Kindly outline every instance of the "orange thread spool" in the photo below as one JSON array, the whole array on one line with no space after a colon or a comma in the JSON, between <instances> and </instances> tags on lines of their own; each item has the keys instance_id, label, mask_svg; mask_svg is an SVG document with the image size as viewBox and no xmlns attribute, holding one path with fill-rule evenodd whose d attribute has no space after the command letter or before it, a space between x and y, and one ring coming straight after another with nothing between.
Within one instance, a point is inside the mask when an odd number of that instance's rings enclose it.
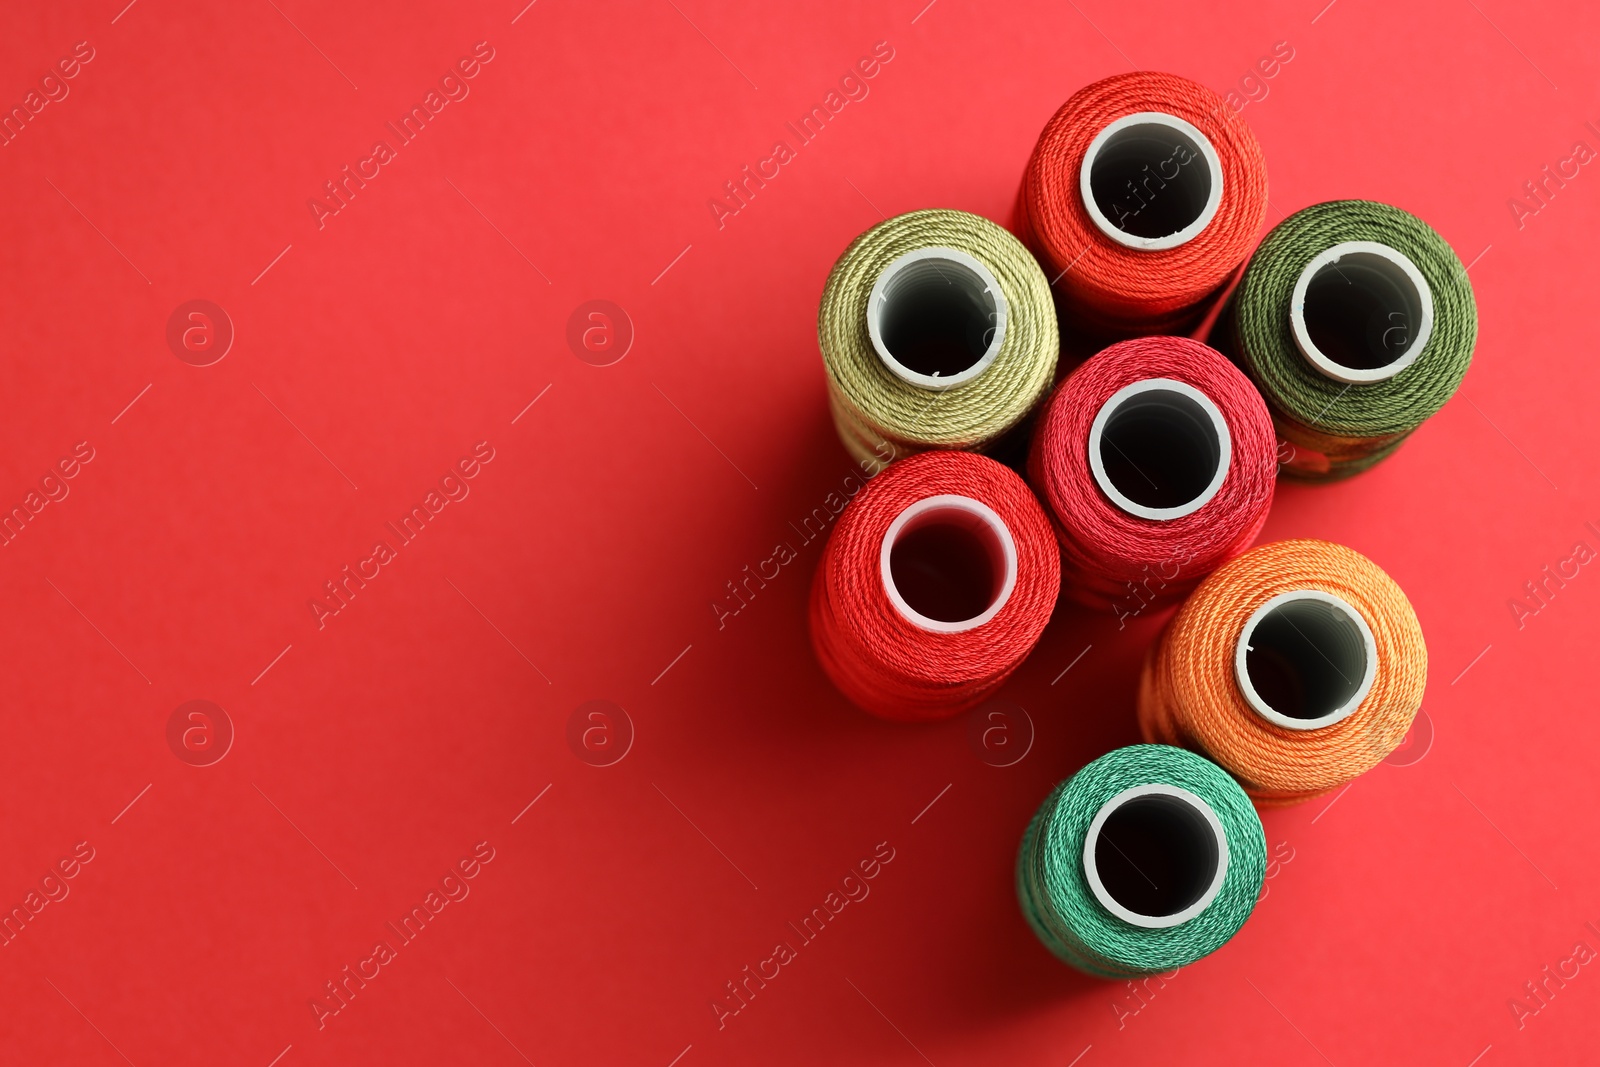
<instances>
[{"instance_id":1,"label":"orange thread spool","mask_svg":"<svg viewBox=\"0 0 1600 1067\"><path fill-rule=\"evenodd\" d=\"M1185 603L1146 656L1137 704L1144 740L1183 746L1204 754L1234 775L1259 806L1296 803L1342 786L1376 765L1402 742L1422 702L1428 657L1420 624L1403 591L1377 565L1351 548L1316 540L1286 540L1254 548L1211 574Z\"/></svg>"}]
</instances>

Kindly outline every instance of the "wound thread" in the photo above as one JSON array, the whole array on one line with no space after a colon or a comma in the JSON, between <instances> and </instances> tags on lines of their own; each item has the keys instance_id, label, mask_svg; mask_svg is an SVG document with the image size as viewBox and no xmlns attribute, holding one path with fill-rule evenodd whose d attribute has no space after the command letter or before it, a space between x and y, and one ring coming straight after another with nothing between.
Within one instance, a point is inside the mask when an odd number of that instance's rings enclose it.
<instances>
[{"instance_id":1,"label":"wound thread","mask_svg":"<svg viewBox=\"0 0 1600 1067\"><path fill-rule=\"evenodd\" d=\"M1400 209L1372 201L1346 200L1313 205L1286 218L1264 238L1211 339L1235 357L1265 396L1285 448L1284 473L1306 481L1332 481L1366 470L1397 450L1404 440L1453 396L1469 367L1478 329L1475 299L1467 272L1447 242L1422 220Z\"/></svg>"},{"instance_id":2,"label":"wound thread","mask_svg":"<svg viewBox=\"0 0 1600 1067\"><path fill-rule=\"evenodd\" d=\"M1034 815L1020 846L1015 880L1021 909L1040 941L1064 962L1100 978L1131 978L1163 972L1194 962L1226 944L1249 917L1259 896L1266 870L1266 841L1258 815L1239 785L1211 761L1177 748L1151 744L1123 747L1095 760L1053 790Z\"/></svg>"},{"instance_id":3,"label":"wound thread","mask_svg":"<svg viewBox=\"0 0 1600 1067\"><path fill-rule=\"evenodd\" d=\"M1216 571L1185 602L1146 657L1138 697L1139 726L1146 741L1178 745L1203 753L1236 777L1248 794L1263 806L1294 803L1338 788L1374 767L1402 742L1422 702L1427 672L1427 650L1416 614L1399 586L1373 562L1350 548L1318 540L1285 540L1257 547Z\"/></svg>"},{"instance_id":4,"label":"wound thread","mask_svg":"<svg viewBox=\"0 0 1600 1067\"><path fill-rule=\"evenodd\" d=\"M971 453L930 451L893 463L867 485L845 509L830 536L813 582L810 611L811 638L819 662L837 688L858 706L881 717L905 722L946 718L978 704L1006 680L1036 644L1053 609L1060 583L1059 557L1045 515L1021 478L998 462Z\"/></svg>"},{"instance_id":5,"label":"wound thread","mask_svg":"<svg viewBox=\"0 0 1600 1067\"><path fill-rule=\"evenodd\" d=\"M1020 423L1041 400L1053 381L1060 344L1055 315L1044 274L1025 247L1004 229L976 215L952 210L923 210L888 219L856 238L836 262L825 285L818 313L818 341L828 378L831 409L840 438L854 458L876 471L891 459L935 449L982 450Z\"/></svg>"},{"instance_id":6,"label":"wound thread","mask_svg":"<svg viewBox=\"0 0 1600 1067\"><path fill-rule=\"evenodd\" d=\"M1124 617L1180 600L1206 575L1247 548L1260 533L1273 500L1276 469L1275 439L1268 410L1249 380L1216 350L1188 338L1152 337L1118 342L1083 363L1058 387L1037 419L1027 474L1047 509L1062 550L1064 595L1080 603Z\"/></svg>"},{"instance_id":7,"label":"wound thread","mask_svg":"<svg viewBox=\"0 0 1600 1067\"><path fill-rule=\"evenodd\" d=\"M1186 78L1155 72L1137 72L1109 77L1078 90L1043 129L1022 180L1014 229L1039 260L1055 292L1062 325L1110 338L1155 334L1181 334L1193 329L1248 255L1266 215L1267 192L1264 156L1251 130L1222 96Z\"/></svg>"}]
</instances>

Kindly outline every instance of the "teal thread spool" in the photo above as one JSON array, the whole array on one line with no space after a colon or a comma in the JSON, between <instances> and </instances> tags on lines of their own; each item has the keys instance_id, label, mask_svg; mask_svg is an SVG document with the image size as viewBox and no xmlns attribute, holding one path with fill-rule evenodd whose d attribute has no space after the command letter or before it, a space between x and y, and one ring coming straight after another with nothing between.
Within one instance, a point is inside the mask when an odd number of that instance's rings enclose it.
<instances>
[{"instance_id":1,"label":"teal thread spool","mask_svg":"<svg viewBox=\"0 0 1600 1067\"><path fill-rule=\"evenodd\" d=\"M1106 978L1131 978L1168 971L1206 956L1227 942L1250 916L1265 876L1266 846L1262 825L1247 795L1226 772L1201 756L1166 745L1136 745L1118 749L1093 761L1057 787L1039 808L1023 837L1018 859L1017 886L1021 909L1041 941L1062 960L1087 973Z\"/></svg>"}]
</instances>

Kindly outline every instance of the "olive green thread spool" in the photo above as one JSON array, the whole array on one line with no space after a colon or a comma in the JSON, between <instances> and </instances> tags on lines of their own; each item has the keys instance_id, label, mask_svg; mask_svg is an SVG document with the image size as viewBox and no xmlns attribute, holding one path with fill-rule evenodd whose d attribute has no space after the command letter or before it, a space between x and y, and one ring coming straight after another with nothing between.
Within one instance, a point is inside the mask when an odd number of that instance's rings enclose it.
<instances>
[{"instance_id":1,"label":"olive green thread spool","mask_svg":"<svg viewBox=\"0 0 1600 1067\"><path fill-rule=\"evenodd\" d=\"M853 457L873 471L902 456L933 449L984 450L1024 421L1052 385L1060 343L1052 298L1043 272L1023 245L1002 227L978 216L954 210L922 210L890 218L857 237L836 262L826 282L818 313L818 338L829 385L830 405L840 438Z\"/></svg>"},{"instance_id":2,"label":"olive green thread spool","mask_svg":"<svg viewBox=\"0 0 1600 1067\"><path fill-rule=\"evenodd\" d=\"M1372 201L1346 200L1314 205L1292 215L1272 230L1252 257L1238 289L1215 334L1262 390L1284 443L1284 473L1306 480L1333 481L1368 469L1397 450L1404 440L1453 396L1469 366L1477 332L1476 303L1467 273L1448 243L1422 220L1400 209Z\"/></svg>"}]
</instances>

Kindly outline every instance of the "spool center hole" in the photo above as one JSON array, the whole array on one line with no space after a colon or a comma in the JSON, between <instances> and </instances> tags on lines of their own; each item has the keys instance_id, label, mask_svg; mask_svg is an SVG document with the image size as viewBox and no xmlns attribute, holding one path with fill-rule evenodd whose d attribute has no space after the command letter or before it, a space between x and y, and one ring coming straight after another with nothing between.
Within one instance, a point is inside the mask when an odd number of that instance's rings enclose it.
<instances>
[{"instance_id":1,"label":"spool center hole","mask_svg":"<svg viewBox=\"0 0 1600 1067\"><path fill-rule=\"evenodd\" d=\"M1099 878L1108 893L1122 906L1139 915L1162 917L1177 914L1201 900L1215 879L1220 861L1220 843L1204 815L1189 803L1177 797L1155 794L1131 798L1107 816L1095 844L1094 857Z\"/></svg>"},{"instance_id":2,"label":"spool center hole","mask_svg":"<svg viewBox=\"0 0 1600 1067\"><path fill-rule=\"evenodd\" d=\"M1148 508L1179 508L1200 497L1210 486L1222 461L1222 443L1216 427L1206 409L1191 397L1172 390L1155 389L1128 397L1109 415L1100 437L1100 457L1108 479L1126 498Z\"/></svg>"},{"instance_id":3,"label":"spool center hole","mask_svg":"<svg viewBox=\"0 0 1600 1067\"><path fill-rule=\"evenodd\" d=\"M1354 370L1379 370L1404 357L1421 327L1424 301L1415 284L1396 263L1370 252L1352 252L1319 268L1307 285L1304 307L1305 329L1315 347L1332 362Z\"/></svg>"},{"instance_id":4,"label":"spool center hole","mask_svg":"<svg viewBox=\"0 0 1600 1067\"><path fill-rule=\"evenodd\" d=\"M911 609L931 620L948 623L960 623L981 616L1000 597L1005 573L1004 547L995 531L968 512L952 508L930 510L907 522L890 548L890 575L897 591Z\"/></svg>"},{"instance_id":5,"label":"spool center hole","mask_svg":"<svg viewBox=\"0 0 1600 1067\"><path fill-rule=\"evenodd\" d=\"M1125 127L1107 138L1090 164L1089 183L1096 206L1115 228L1135 237L1149 239L1165 237L1185 229L1201 217L1212 190L1212 175L1198 143L1183 132L1160 123L1139 123Z\"/></svg>"},{"instance_id":6,"label":"spool center hole","mask_svg":"<svg viewBox=\"0 0 1600 1067\"><path fill-rule=\"evenodd\" d=\"M988 289L983 278L966 265L949 259L925 258L908 263L885 283L879 305L872 310L878 317L878 327L885 349L907 370L931 377L951 377L978 364L995 339L998 318L996 297Z\"/></svg>"},{"instance_id":7,"label":"spool center hole","mask_svg":"<svg viewBox=\"0 0 1600 1067\"><path fill-rule=\"evenodd\" d=\"M1363 634L1355 620L1341 607L1319 600L1302 600L1283 603L1264 614L1249 637L1245 666L1252 686L1269 708L1291 719L1314 720L1328 716L1344 707L1359 690L1368 666Z\"/></svg>"}]
</instances>

